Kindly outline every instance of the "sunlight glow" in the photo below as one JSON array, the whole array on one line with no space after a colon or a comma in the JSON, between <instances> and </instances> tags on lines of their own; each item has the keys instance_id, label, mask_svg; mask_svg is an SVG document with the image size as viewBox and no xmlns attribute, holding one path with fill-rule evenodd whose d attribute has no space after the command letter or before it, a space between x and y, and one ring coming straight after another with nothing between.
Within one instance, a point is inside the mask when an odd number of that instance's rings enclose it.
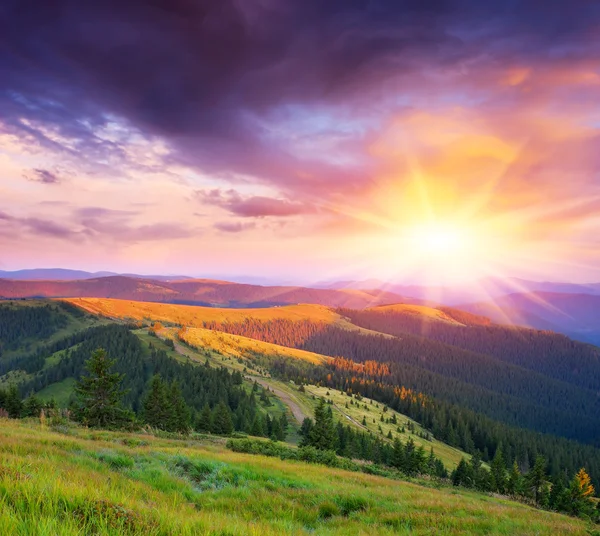
<instances>
[{"instance_id":1,"label":"sunlight glow","mask_svg":"<svg viewBox=\"0 0 600 536\"><path fill-rule=\"evenodd\" d=\"M469 234L467 231L453 225L433 223L433 224L418 225L409 230L408 234L410 239L415 247L424 254L439 257L458 254L463 250L468 248L470 240Z\"/></svg>"}]
</instances>

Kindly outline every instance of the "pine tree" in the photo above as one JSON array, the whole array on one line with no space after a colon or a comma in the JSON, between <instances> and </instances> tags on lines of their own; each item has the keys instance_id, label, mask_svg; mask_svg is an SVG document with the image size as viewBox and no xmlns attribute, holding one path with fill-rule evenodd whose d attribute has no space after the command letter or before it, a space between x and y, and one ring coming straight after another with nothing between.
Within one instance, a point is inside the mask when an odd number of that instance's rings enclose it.
<instances>
[{"instance_id":1,"label":"pine tree","mask_svg":"<svg viewBox=\"0 0 600 536\"><path fill-rule=\"evenodd\" d=\"M158 429L167 430L169 422L173 409L167 396L166 386L160 375L154 375L150 380L147 394L143 402L142 411L142 417L145 422L151 426Z\"/></svg>"},{"instance_id":2,"label":"pine tree","mask_svg":"<svg viewBox=\"0 0 600 536\"><path fill-rule=\"evenodd\" d=\"M253 422L251 426L250 434L257 437L264 436L265 432L264 431L264 422L260 414L258 412L254 417Z\"/></svg>"},{"instance_id":3,"label":"pine tree","mask_svg":"<svg viewBox=\"0 0 600 536\"><path fill-rule=\"evenodd\" d=\"M281 429L279 440L284 441L287 435L287 430L289 425L288 420L285 413L283 413L280 418L280 431Z\"/></svg>"},{"instance_id":4,"label":"pine tree","mask_svg":"<svg viewBox=\"0 0 600 536\"><path fill-rule=\"evenodd\" d=\"M537 455L534 466L527 474L525 478L528 491L530 493L536 504L541 505L545 487L547 487L546 480L547 480L546 473L546 461L544 457Z\"/></svg>"},{"instance_id":5,"label":"pine tree","mask_svg":"<svg viewBox=\"0 0 600 536\"><path fill-rule=\"evenodd\" d=\"M210 432L211 428L211 418L212 414L208 403L206 403L197 418L195 427L198 432Z\"/></svg>"},{"instance_id":6,"label":"pine tree","mask_svg":"<svg viewBox=\"0 0 600 536\"><path fill-rule=\"evenodd\" d=\"M120 387L124 374L110 372L116 361L108 358L104 349L98 348L86 363L88 375L81 378L76 384L75 391L77 397L74 415L77 420L91 427L104 428L117 428L132 424L133 419L132 412L122 407L121 400L125 393Z\"/></svg>"},{"instance_id":7,"label":"pine tree","mask_svg":"<svg viewBox=\"0 0 600 536\"><path fill-rule=\"evenodd\" d=\"M279 419L272 419L271 424L271 432L269 435L270 438L274 440L280 440L282 431L281 430L280 422Z\"/></svg>"},{"instance_id":8,"label":"pine tree","mask_svg":"<svg viewBox=\"0 0 600 536\"><path fill-rule=\"evenodd\" d=\"M404 448L399 438L396 438L393 443L393 448L391 462L392 466L399 470L403 470L405 465L405 453Z\"/></svg>"},{"instance_id":9,"label":"pine tree","mask_svg":"<svg viewBox=\"0 0 600 536\"><path fill-rule=\"evenodd\" d=\"M5 408L10 418L20 418L22 414L23 408L23 404L17 387L14 384L10 386L5 398Z\"/></svg>"},{"instance_id":10,"label":"pine tree","mask_svg":"<svg viewBox=\"0 0 600 536\"><path fill-rule=\"evenodd\" d=\"M314 426L310 433L310 445L321 450L334 450L335 448L336 437L331 408L327 406L322 399L315 410L315 419Z\"/></svg>"},{"instance_id":11,"label":"pine tree","mask_svg":"<svg viewBox=\"0 0 600 536\"><path fill-rule=\"evenodd\" d=\"M33 394L28 397L25 401L23 405L23 412L24 416L29 417L39 417L43 406L42 402Z\"/></svg>"},{"instance_id":12,"label":"pine tree","mask_svg":"<svg viewBox=\"0 0 600 536\"><path fill-rule=\"evenodd\" d=\"M233 424L230 411L226 404L222 401L213 409L211 432L220 435L230 435L233 431Z\"/></svg>"},{"instance_id":13,"label":"pine tree","mask_svg":"<svg viewBox=\"0 0 600 536\"><path fill-rule=\"evenodd\" d=\"M190 428L191 412L182 395L181 390L177 382L173 381L169 387L168 392L169 405L171 409L171 415L169 420L170 424L170 431L182 433L188 433Z\"/></svg>"},{"instance_id":14,"label":"pine tree","mask_svg":"<svg viewBox=\"0 0 600 536\"><path fill-rule=\"evenodd\" d=\"M299 433L302 438L299 445L301 447L310 445L310 439L313 427L314 427L314 422L311 418L307 417L303 420Z\"/></svg>"},{"instance_id":15,"label":"pine tree","mask_svg":"<svg viewBox=\"0 0 600 536\"><path fill-rule=\"evenodd\" d=\"M461 457L461 459L455 470L452 472L451 477L454 486L474 487L474 483L473 468L471 464L467 463L465 459Z\"/></svg>"},{"instance_id":16,"label":"pine tree","mask_svg":"<svg viewBox=\"0 0 600 536\"><path fill-rule=\"evenodd\" d=\"M523 490L523 483L521 473L518 465L515 459L510 471L507 481L506 490L510 495L514 496L518 496L522 494Z\"/></svg>"},{"instance_id":17,"label":"pine tree","mask_svg":"<svg viewBox=\"0 0 600 536\"><path fill-rule=\"evenodd\" d=\"M506 470L501 446L499 445L496 450L494 457L491 464L491 484L492 490L502 493L506 492Z\"/></svg>"}]
</instances>

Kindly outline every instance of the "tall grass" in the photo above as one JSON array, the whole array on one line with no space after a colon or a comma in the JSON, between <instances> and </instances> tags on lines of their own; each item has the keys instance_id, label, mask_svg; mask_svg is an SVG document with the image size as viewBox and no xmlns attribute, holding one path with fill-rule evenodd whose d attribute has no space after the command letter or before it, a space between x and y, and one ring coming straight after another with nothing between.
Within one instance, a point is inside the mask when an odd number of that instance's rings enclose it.
<instances>
[{"instance_id":1,"label":"tall grass","mask_svg":"<svg viewBox=\"0 0 600 536\"><path fill-rule=\"evenodd\" d=\"M586 534L586 526L582 521L534 509L508 501L448 488L439 489L295 461L231 452L219 441L175 440L144 435L113 432L94 432L74 427L64 429L67 434L40 428L39 423L0 419L0 533L7 536L104 535L282 535L457 534Z\"/></svg>"}]
</instances>

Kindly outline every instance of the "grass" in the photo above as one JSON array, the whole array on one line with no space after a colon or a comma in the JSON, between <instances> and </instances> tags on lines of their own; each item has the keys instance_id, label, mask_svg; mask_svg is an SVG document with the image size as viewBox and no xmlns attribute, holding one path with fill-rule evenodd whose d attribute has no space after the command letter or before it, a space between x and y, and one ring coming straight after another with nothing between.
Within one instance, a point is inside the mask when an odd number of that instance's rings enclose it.
<instances>
[{"instance_id":1,"label":"grass","mask_svg":"<svg viewBox=\"0 0 600 536\"><path fill-rule=\"evenodd\" d=\"M434 438L430 441L419 436L420 433L428 433L419 424L408 417L391 409L384 410L384 405L368 398L363 397L361 402L337 390L310 385L305 387L305 395L314 396L317 400L321 398L333 401L333 407L334 413L341 422L352 425L364 431L369 431L383 438L387 437L388 432L392 433L393 438L399 437L404 444L411 437L417 446L423 446L428 454L431 447L435 454L444 464L450 470L454 469L462 458L471 459L469 455ZM386 419L391 419L394 414L396 416L397 424L380 421L382 416ZM362 424L364 418L366 422L366 429ZM409 423L414 430L414 434L409 428ZM350 404L351 399L355 404ZM404 432L398 430L404 428ZM378 431L380 426L382 431Z\"/></svg>"},{"instance_id":2,"label":"grass","mask_svg":"<svg viewBox=\"0 0 600 536\"><path fill-rule=\"evenodd\" d=\"M231 452L225 449L221 440L208 438L200 441L159 439L148 435L90 431L78 428L65 429L66 434L40 428L39 423L2 420L0 440L0 526L5 536L30 535L49 536L142 534L146 536L163 535L344 535L440 534L451 535L585 535L587 527L583 521L533 509L518 503L457 489L399 481L298 462Z\"/></svg>"},{"instance_id":3,"label":"grass","mask_svg":"<svg viewBox=\"0 0 600 536\"><path fill-rule=\"evenodd\" d=\"M183 341L192 346L216 351L227 357L244 358L253 353L260 354L271 357L286 357L306 361L313 364L324 364L331 360L330 357L307 351L287 347L261 341L250 338L202 328L188 328L180 335ZM166 335L172 338L176 329L165 329Z\"/></svg>"},{"instance_id":4,"label":"grass","mask_svg":"<svg viewBox=\"0 0 600 536\"><path fill-rule=\"evenodd\" d=\"M43 401L47 401L54 399L59 407L67 407L69 400L74 388L76 381L74 378L67 378L63 380L49 385L37 393L35 395Z\"/></svg>"}]
</instances>

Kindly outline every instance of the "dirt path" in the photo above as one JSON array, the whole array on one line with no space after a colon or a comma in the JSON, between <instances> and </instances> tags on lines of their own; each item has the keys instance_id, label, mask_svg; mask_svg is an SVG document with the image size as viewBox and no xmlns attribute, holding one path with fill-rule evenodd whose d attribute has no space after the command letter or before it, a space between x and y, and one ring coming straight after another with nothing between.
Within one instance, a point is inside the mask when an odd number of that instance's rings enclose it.
<instances>
[{"instance_id":1,"label":"dirt path","mask_svg":"<svg viewBox=\"0 0 600 536\"><path fill-rule=\"evenodd\" d=\"M247 376L247 380L255 381L262 386L271 390L290 410L296 420L300 423L308 416L302 409L296 400L293 399L292 395L271 384L267 379L255 376ZM186 348L178 342L174 340L174 347L176 352L181 355L190 358L190 357Z\"/></svg>"},{"instance_id":2,"label":"dirt path","mask_svg":"<svg viewBox=\"0 0 600 536\"><path fill-rule=\"evenodd\" d=\"M345 412L343 408L342 408L338 405L334 403L333 406L335 408L348 420L353 423L353 424L359 428L368 431L370 430L362 424L357 421L352 417ZM319 396L314 393L313 393L309 390L307 390L307 393L317 396Z\"/></svg>"},{"instance_id":3,"label":"dirt path","mask_svg":"<svg viewBox=\"0 0 600 536\"><path fill-rule=\"evenodd\" d=\"M271 390L291 411L295 419L300 423L307 417L309 417L302 409L296 400L294 400L290 394L273 385L267 380L263 378L254 376L248 376L247 378L258 383L262 386Z\"/></svg>"}]
</instances>

